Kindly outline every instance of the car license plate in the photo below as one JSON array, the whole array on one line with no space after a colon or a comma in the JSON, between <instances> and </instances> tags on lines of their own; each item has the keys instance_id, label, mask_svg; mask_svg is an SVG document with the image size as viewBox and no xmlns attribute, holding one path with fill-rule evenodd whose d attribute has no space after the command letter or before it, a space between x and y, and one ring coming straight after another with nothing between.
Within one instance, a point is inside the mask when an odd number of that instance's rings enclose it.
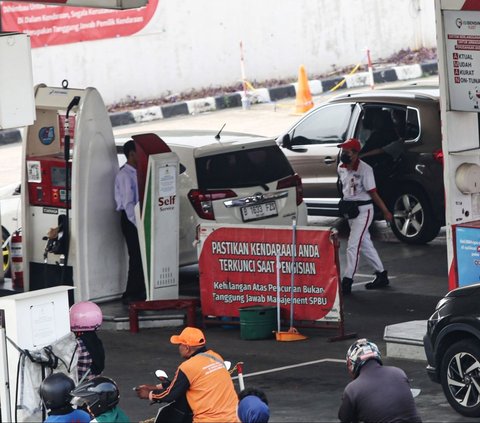
<instances>
[{"instance_id":1,"label":"car license plate","mask_svg":"<svg viewBox=\"0 0 480 423\"><path fill-rule=\"evenodd\" d=\"M262 219L273 216L277 216L278 214L277 209L275 201L256 205L246 206L241 208L241 212L243 221L249 221Z\"/></svg>"}]
</instances>

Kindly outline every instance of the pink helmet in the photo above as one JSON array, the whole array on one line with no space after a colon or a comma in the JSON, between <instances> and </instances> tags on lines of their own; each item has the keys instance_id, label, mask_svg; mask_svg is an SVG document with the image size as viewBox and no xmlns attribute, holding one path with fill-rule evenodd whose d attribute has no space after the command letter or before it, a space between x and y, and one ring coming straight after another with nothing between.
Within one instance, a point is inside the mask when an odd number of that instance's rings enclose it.
<instances>
[{"instance_id":1,"label":"pink helmet","mask_svg":"<svg viewBox=\"0 0 480 423\"><path fill-rule=\"evenodd\" d=\"M93 331L99 328L102 323L103 319L103 315L101 310L98 305L89 301L85 301L74 304L70 309L70 326L72 331L78 332L89 331Z\"/></svg>"}]
</instances>

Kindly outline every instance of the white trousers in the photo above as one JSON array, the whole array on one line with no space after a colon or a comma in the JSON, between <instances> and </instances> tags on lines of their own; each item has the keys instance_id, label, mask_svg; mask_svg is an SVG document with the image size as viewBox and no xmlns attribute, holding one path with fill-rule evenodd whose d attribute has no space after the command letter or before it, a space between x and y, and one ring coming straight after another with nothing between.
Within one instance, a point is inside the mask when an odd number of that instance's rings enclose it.
<instances>
[{"instance_id":1,"label":"white trousers","mask_svg":"<svg viewBox=\"0 0 480 423\"><path fill-rule=\"evenodd\" d=\"M347 262L343 277L353 278L358 265L360 252L371 266L372 266L375 272L382 272L384 268L379 256L373 244L368 230L373 220L373 204L359 206L359 215L354 219L349 219L350 233L348 240L346 253L347 257Z\"/></svg>"}]
</instances>

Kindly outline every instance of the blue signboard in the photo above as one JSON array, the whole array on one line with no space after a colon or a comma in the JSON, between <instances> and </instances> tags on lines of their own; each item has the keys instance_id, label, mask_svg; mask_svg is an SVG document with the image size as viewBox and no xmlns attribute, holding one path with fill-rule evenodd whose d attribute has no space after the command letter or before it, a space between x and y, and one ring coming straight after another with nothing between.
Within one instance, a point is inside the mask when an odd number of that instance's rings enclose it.
<instances>
[{"instance_id":1,"label":"blue signboard","mask_svg":"<svg viewBox=\"0 0 480 423\"><path fill-rule=\"evenodd\" d=\"M480 282L480 228L456 227L456 254L458 274L458 286L464 286L474 284Z\"/></svg>"}]
</instances>

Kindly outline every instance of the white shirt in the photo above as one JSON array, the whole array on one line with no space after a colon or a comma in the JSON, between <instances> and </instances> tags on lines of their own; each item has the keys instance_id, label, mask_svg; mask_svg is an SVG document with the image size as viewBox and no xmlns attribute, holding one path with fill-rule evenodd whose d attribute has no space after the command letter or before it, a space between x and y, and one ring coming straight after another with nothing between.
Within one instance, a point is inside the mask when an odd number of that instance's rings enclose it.
<instances>
[{"instance_id":1,"label":"white shirt","mask_svg":"<svg viewBox=\"0 0 480 423\"><path fill-rule=\"evenodd\" d=\"M350 171L343 163L338 166L338 173L342 186L343 196L344 200L359 201L364 201L371 200L369 193L376 191L376 185L373 170L370 165L360 160L357 163Z\"/></svg>"},{"instance_id":2,"label":"white shirt","mask_svg":"<svg viewBox=\"0 0 480 423\"><path fill-rule=\"evenodd\" d=\"M135 168L127 163L121 167L115 179L115 188L114 193L117 206L116 211L125 211L128 219L134 224L136 225L135 213L134 209L139 200L137 176L137 172Z\"/></svg>"}]
</instances>

